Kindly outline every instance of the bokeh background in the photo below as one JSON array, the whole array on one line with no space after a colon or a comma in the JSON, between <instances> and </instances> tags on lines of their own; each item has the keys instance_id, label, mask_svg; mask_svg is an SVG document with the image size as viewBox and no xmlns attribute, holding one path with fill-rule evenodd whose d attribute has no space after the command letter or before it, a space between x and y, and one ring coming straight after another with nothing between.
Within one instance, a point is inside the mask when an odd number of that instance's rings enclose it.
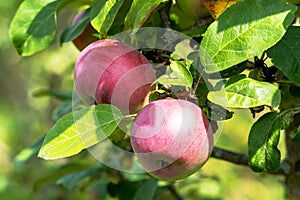
<instances>
[{"instance_id":1,"label":"bokeh background","mask_svg":"<svg viewBox=\"0 0 300 200\"><path fill-rule=\"evenodd\" d=\"M13 200L33 200L41 199L45 200L62 199L93 199L87 188L78 186L69 191L60 185L56 184L56 171L64 164L71 160L75 162L85 162L79 155L69 159L62 159L55 161L47 161L34 157L25 162L21 159L32 152L23 152L21 157L16 157L19 152L35 143L54 123L52 116L55 107L63 103L50 97L34 97L34 93L41 89L49 89L73 91L73 67L79 52L71 43L60 46L57 38L48 49L31 57L23 58L19 56L9 40L9 24L21 0L1 1L0 8L0 99L0 199ZM223 161L211 158L201 170L193 175L175 184L179 193L186 199L229 199L233 200L254 199L252 200L263 199L281 200L286 199L283 177L276 175L261 174L254 173L247 167L239 166ZM225 122L223 131L217 142L217 146L238 152L247 153L247 136L253 121L251 113L247 110L235 110L234 118ZM282 134L280 148L284 154L284 139ZM103 195L103 199L114 199L107 196ZM91 158L88 162L97 162Z\"/></svg>"}]
</instances>

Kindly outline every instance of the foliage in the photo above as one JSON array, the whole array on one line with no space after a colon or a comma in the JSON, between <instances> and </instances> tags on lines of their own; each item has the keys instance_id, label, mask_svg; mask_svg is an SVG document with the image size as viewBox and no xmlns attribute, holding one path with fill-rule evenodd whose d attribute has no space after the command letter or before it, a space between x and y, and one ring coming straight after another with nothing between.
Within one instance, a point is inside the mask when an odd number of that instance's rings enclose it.
<instances>
[{"instance_id":1,"label":"foliage","mask_svg":"<svg viewBox=\"0 0 300 200\"><path fill-rule=\"evenodd\" d=\"M176 97L198 102L199 106L205 111L211 122L229 120L233 115L233 108L250 110L256 120L249 133L248 143L249 167L256 172L264 172L281 173L282 158L278 145L281 139L281 130L287 129L300 112L299 88L300 84L300 55L299 51L300 29L294 22L298 14L296 6L279 0L245 0L234 4L221 13L212 23L199 27L190 26L188 32L185 27L181 27L181 22L174 20L179 15L171 9L177 6L165 0L104 0L71 1L67 0L25 0L20 5L11 23L9 32L11 40L18 53L24 57L33 55L46 49L53 42L58 31L57 15L67 9L79 10L85 7L89 9L83 20L72 26L64 27L65 31L61 35L60 42L65 43L77 37L89 22L97 30L99 39L109 38L124 31L134 30L131 34L136 34L141 27L160 27L171 28L179 32L190 33L195 41L200 41L200 46L186 57L152 49L141 51L152 63L157 63L163 67L157 69L158 79L153 83L157 89L150 95L151 100L169 97ZM56 107L54 118L58 120L46 134L42 144L41 139L33 146L22 151L18 156L18 160L25 162L39 151L38 156L48 160L68 157L76 155L85 157L85 150L108 139L120 148L130 151L128 127L131 123L131 116L124 116L115 106L103 104L83 107L76 97L72 97L71 92L46 90L36 91L35 96L49 96L65 102ZM52 174L40 181L39 185L54 181L70 190L78 184L89 186L98 184L107 191L108 196L123 199L142 199L144 195L153 200L165 190L177 195L172 183L161 182L144 174L129 174L117 171L96 162L91 166L82 164L78 166L70 164L57 171L55 176L51 178ZM292 130L294 142L300 141L300 126ZM143 42L153 43L158 42L145 37ZM128 162L131 168L137 167L124 157L122 161ZM182 51L187 47L178 45L176 51ZM105 177L110 181L105 183L101 182Z\"/></svg>"}]
</instances>

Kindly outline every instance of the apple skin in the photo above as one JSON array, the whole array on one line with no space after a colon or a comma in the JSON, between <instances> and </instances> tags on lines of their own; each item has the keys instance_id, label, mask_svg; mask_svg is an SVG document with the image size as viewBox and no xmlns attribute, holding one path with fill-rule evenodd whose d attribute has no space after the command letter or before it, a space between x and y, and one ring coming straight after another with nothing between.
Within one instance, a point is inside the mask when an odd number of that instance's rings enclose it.
<instances>
[{"instance_id":1,"label":"apple skin","mask_svg":"<svg viewBox=\"0 0 300 200\"><path fill-rule=\"evenodd\" d=\"M138 159L146 171L153 176L161 180L172 181L184 178L194 173L202 167L209 157L213 146L213 135L208 120L201 109L196 105L188 101L172 99L164 99L151 102L140 111L134 121L131 130L131 144Z\"/></svg>"},{"instance_id":2,"label":"apple skin","mask_svg":"<svg viewBox=\"0 0 300 200\"><path fill-rule=\"evenodd\" d=\"M93 42L97 40L97 38L93 35L97 34L97 31L92 27L91 23L88 23L82 33L72 41L73 43L77 48L77 49L81 51L87 46ZM79 21L82 16L83 16L86 11L87 10L82 10L84 11L79 12L74 18L72 22L72 26L73 25Z\"/></svg>"},{"instance_id":3,"label":"apple skin","mask_svg":"<svg viewBox=\"0 0 300 200\"><path fill-rule=\"evenodd\" d=\"M187 16L194 20L198 20L202 18L208 17L210 14L203 4L203 2L206 0L176 0L176 4L181 11Z\"/></svg>"},{"instance_id":4,"label":"apple skin","mask_svg":"<svg viewBox=\"0 0 300 200\"><path fill-rule=\"evenodd\" d=\"M96 103L99 104L112 104L116 106L125 114L132 113L136 113L144 104L150 91L154 89L151 83L155 81L155 74L148 60L140 53L132 47L124 43L117 40L107 39L99 40L89 45L80 53L75 65L74 72L74 83L75 89L79 97L88 105Z\"/></svg>"}]
</instances>

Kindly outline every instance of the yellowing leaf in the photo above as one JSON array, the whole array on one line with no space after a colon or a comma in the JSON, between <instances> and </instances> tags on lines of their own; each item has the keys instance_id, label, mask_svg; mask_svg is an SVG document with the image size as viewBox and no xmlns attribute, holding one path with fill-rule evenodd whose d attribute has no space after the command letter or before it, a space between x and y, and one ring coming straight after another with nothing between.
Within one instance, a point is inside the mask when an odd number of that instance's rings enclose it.
<instances>
[{"instance_id":1,"label":"yellowing leaf","mask_svg":"<svg viewBox=\"0 0 300 200\"><path fill-rule=\"evenodd\" d=\"M239 1L242 1L240 0L205 0L203 3L203 4L210 13L213 18L215 19L229 7Z\"/></svg>"}]
</instances>

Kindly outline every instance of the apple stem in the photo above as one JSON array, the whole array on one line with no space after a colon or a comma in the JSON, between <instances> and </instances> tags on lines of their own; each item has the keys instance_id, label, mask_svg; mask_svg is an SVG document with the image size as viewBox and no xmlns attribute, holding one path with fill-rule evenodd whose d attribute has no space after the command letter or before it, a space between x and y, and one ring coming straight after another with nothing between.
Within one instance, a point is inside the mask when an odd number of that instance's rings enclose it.
<instances>
[{"instance_id":1,"label":"apple stem","mask_svg":"<svg viewBox=\"0 0 300 200\"><path fill-rule=\"evenodd\" d=\"M129 115L125 115L124 118L132 118L136 117L137 114L127 114Z\"/></svg>"}]
</instances>

